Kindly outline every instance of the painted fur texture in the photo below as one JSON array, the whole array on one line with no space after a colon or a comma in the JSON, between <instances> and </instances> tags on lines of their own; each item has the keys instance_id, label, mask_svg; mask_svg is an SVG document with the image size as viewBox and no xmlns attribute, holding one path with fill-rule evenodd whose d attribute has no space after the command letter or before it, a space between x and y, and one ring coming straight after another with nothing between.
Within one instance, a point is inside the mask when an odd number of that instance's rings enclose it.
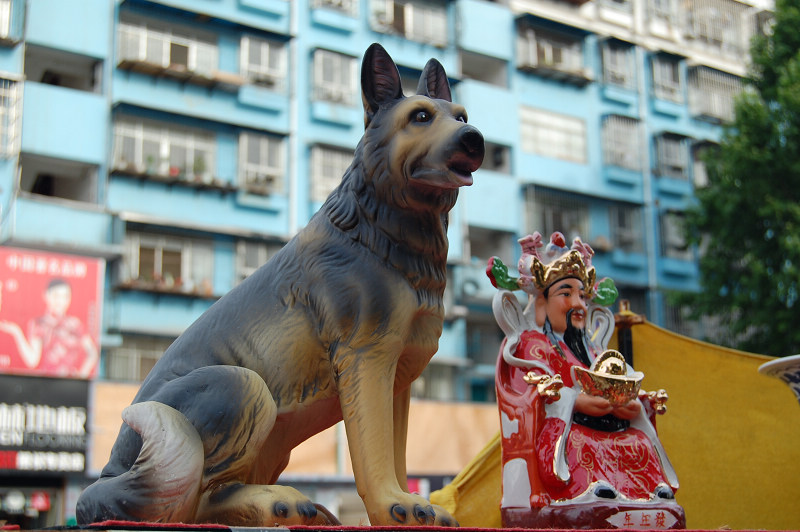
<instances>
[{"instance_id":1,"label":"painted fur texture","mask_svg":"<svg viewBox=\"0 0 800 532\"><path fill-rule=\"evenodd\" d=\"M416 96L403 97L397 67L383 48L375 43L365 53L361 77L366 129L340 185L310 221L278 254L216 303L169 347L142 385L132 405L123 412L124 423L100 479L84 491L77 506L81 525L110 519L159 522L221 523L233 526L315 525L336 523L335 518L292 488L275 485L295 445L344 418L358 492L362 496L372 525L456 525L454 518L416 494L408 494L405 459L410 383L419 376L436 351L443 326L448 212L456 202L458 187L472 184L471 174L482 164L485 141L477 129L467 124L464 108L451 102L450 86L442 66L432 58L422 73Z\"/></svg>"}]
</instances>

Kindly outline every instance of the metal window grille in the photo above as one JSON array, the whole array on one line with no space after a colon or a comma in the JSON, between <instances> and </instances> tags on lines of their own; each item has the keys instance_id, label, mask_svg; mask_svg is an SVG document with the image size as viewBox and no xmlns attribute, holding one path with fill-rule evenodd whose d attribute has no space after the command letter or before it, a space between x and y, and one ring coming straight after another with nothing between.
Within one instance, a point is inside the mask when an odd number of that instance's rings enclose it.
<instances>
[{"instance_id":1,"label":"metal window grille","mask_svg":"<svg viewBox=\"0 0 800 532\"><path fill-rule=\"evenodd\" d=\"M589 203L578 196L535 187L529 187L526 192L526 222L531 231L539 231L546 239L555 231L561 232L570 241L579 236L586 241L589 237Z\"/></svg>"},{"instance_id":2,"label":"metal window grille","mask_svg":"<svg viewBox=\"0 0 800 532\"><path fill-rule=\"evenodd\" d=\"M10 158L14 156L19 152L20 132L20 109L19 84L15 81L7 79L0 79L0 157L5 158Z\"/></svg>"},{"instance_id":3,"label":"metal window grille","mask_svg":"<svg viewBox=\"0 0 800 532\"><path fill-rule=\"evenodd\" d=\"M311 200L315 202L323 202L340 183L344 174L352 162L354 151L317 145L311 148Z\"/></svg>"},{"instance_id":4,"label":"metal window grille","mask_svg":"<svg viewBox=\"0 0 800 532\"><path fill-rule=\"evenodd\" d=\"M683 9L686 19L685 34L689 37L727 54L738 54L747 52L747 44L742 37L744 30L744 15L749 6L733 0L686 0Z\"/></svg>"},{"instance_id":5,"label":"metal window grille","mask_svg":"<svg viewBox=\"0 0 800 532\"><path fill-rule=\"evenodd\" d=\"M684 235L684 222L683 217L680 213L672 212L665 212L660 217L661 254L665 257L683 260L688 260L692 259L691 250L687 244Z\"/></svg>"},{"instance_id":6,"label":"metal window grille","mask_svg":"<svg viewBox=\"0 0 800 532\"><path fill-rule=\"evenodd\" d=\"M312 7L317 8L331 8L345 13L351 15L356 15L358 4L355 0L313 0Z\"/></svg>"},{"instance_id":7,"label":"metal window grille","mask_svg":"<svg viewBox=\"0 0 800 532\"><path fill-rule=\"evenodd\" d=\"M314 73L313 96L314 100L320 100L351 105L355 99L356 89L356 66L357 62L355 58L334 52L319 49L314 52L313 63Z\"/></svg>"},{"instance_id":8,"label":"metal window grille","mask_svg":"<svg viewBox=\"0 0 800 532\"><path fill-rule=\"evenodd\" d=\"M652 61L653 75L653 86L655 97L660 99L679 103L683 101L681 86L680 62L670 58L659 56L655 56Z\"/></svg>"},{"instance_id":9,"label":"metal window grille","mask_svg":"<svg viewBox=\"0 0 800 532\"><path fill-rule=\"evenodd\" d=\"M127 232L125 245L126 251L123 278L150 288L165 289L190 293L211 294L213 290L213 248L210 241L131 230Z\"/></svg>"},{"instance_id":10,"label":"metal window grille","mask_svg":"<svg viewBox=\"0 0 800 532\"><path fill-rule=\"evenodd\" d=\"M194 179L206 182L212 180L216 159L216 143L213 135L204 130L177 127L153 121L138 120L127 118L121 118L115 121L114 130L114 146L113 165L115 169L140 173L148 173L182 179Z\"/></svg>"},{"instance_id":11,"label":"metal window grille","mask_svg":"<svg viewBox=\"0 0 800 532\"><path fill-rule=\"evenodd\" d=\"M250 82L276 89L282 86L285 75L285 46L279 42L248 36L244 36L241 42L241 68L243 76Z\"/></svg>"},{"instance_id":12,"label":"metal window grille","mask_svg":"<svg viewBox=\"0 0 800 532\"><path fill-rule=\"evenodd\" d=\"M642 230L643 215L641 207L632 205L621 204L611 205L609 212L610 218L611 235L613 240L614 247L630 253L640 253L644 251L644 246Z\"/></svg>"},{"instance_id":13,"label":"metal window grille","mask_svg":"<svg viewBox=\"0 0 800 532\"><path fill-rule=\"evenodd\" d=\"M741 80L736 76L705 67L696 67L690 72L688 85L689 93L689 104L690 112L696 116L701 116L723 122L731 122L734 117L733 99L742 89Z\"/></svg>"},{"instance_id":14,"label":"metal window grille","mask_svg":"<svg viewBox=\"0 0 800 532\"><path fill-rule=\"evenodd\" d=\"M584 121L577 118L523 106L520 110L521 144L523 151L540 155L581 163L586 163L586 126Z\"/></svg>"},{"instance_id":15,"label":"metal window grille","mask_svg":"<svg viewBox=\"0 0 800 532\"><path fill-rule=\"evenodd\" d=\"M448 29L446 3L433 1L390 0L373 0L371 4L371 17L379 31L394 33L401 35L410 40L427 43L436 46L445 46L447 42Z\"/></svg>"},{"instance_id":16,"label":"metal window grille","mask_svg":"<svg viewBox=\"0 0 800 532\"><path fill-rule=\"evenodd\" d=\"M530 68L546 67L568 72L580 72L583 67L582 44L579 40L539 29L528 27L522 27L518 33L518 42L519 64Z\"/></svg>"},{"instance_id":17,"label":"metal window grille","mask_svg":"<svg viewBox=\"0 0 800 532\"><path fill-rule=\"evenodd\" d=\"M604 163L610 165L637 171L641 170L639 131L639 122L635 119L615 115L611 115L605 118L602 128L604 153Z\"/></svg>"},{"instance_id":18,"label":"metal window grille","mask_svg":"<svg viewBox=\"0 0 800 532\"><path fill-rule=\"evenodd\" d=\"M0 0L0 38L5 39L9 37L11 33L11 16L12 0Z\"/></svg>"},{"instance_id":19,"label":"metal window grille","mask_svg":"<svg viewBox=\"0 0 800 532\"><path fill-rule=\"evenodd\" d=\"M118 50L119 61L130 61L145 62L167 68L182 70L208 75L218 68L218 48L216 43L205 40L173 28L165 27L152 27L145 23L121 22L118 28L119 45Z\"/></svg>"},{"instance_id":20,"label":"metal window grille","mask_svg":"<svg viewBox=\"0 0 800 532\"><path fill-rule=\"evenodd\" d=\"M110 380L139 382L144 380L149 372L174 339L124 336L122 347L117 347L110 350L105 365L106 378Z\"/></svg>"},{"instance_id":21,"label":"metal window grille","mask_svg":"<svg viewBox=\"0 0 800 532\"><path fill-rule=\"evenodd\" d=\"M688 148L686 138L674 135L661 135L655 139L657 166L657 173L662 176L685 180L688 180L689 160Z\"/></svg>"},{"instance_id":22,"label":"metal window grille","mask_svg":"<svg viewBox=\"0 0 800 532\"><path fill-rule=\"evenodd\" d=\"M614 85L628 89L634 89L634 68L632 58L632 51L631 47L620 43L610 41L605 43L602 49L603 67L603 78L605 83Z\"/></svg>"},{"instance_id":23,"label":"metal window grille","mask_svg":"<svg viewBox=\"0 0 800 532\"><path fill-rule=\"evenodd\" d=\"M251 192L262 194L273 194L282 192L282 178L284 170L283 159L283 139L268 135L252 133L241 133L240 138L240 184Z\"/></svg>"}]
</instances>

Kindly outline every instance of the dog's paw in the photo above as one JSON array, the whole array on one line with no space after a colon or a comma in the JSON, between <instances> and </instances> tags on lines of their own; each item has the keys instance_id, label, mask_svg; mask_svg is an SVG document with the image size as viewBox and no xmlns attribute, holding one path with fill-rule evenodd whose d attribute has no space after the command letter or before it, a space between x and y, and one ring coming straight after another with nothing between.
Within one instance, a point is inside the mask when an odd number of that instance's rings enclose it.
<instances>
[{"instance_id":1,"label":"dog's paw","mask_svg":"<svg viewBox=\"0 0 800 532\"><path fill-rule=\"evenodd\" d=\"M370 514L370 523L374 526L428 526L459 527L458 522L445 510L441 507L432 505L425 499L417 495L404 493L401 497L397 497L395 502L388 504L387 511Z\"/></svg>"},{"instance_id":2,"label":"dog's paw","mask_svg":"<svg viewBox=\"0 0 800 532\"><path fill-rule=\"evenodd\" d=\"M292 487L233 484L229 484L215 490L204 498L198 510L198 523L222 523L233 526L264 527L297 525L318 526L340 525L339 521L326 508L315 504Z\"/></svg>"}]
</instances>

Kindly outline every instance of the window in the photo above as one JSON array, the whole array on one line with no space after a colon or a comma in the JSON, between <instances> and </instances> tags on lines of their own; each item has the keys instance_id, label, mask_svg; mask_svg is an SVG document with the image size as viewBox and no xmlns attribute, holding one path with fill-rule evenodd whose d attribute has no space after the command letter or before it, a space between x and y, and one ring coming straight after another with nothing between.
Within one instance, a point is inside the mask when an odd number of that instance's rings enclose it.
<instances>
[{"instance_id":1,"label":"window","mask_svg":"<svg viewBox=\"0 0 800 532\"><path fill-rule=\"evenodd\" d=\"M341 182L345 172L353 161L353 151L317 145L311 148L311 201L316 202L324 202L330 194Z\"/></svg>"},{"instance_id":2,"label":"window","mask_svg":"<svg viewBox=\"0 0 800 532\"><path fill-rule=\"evenodd\" d=\"M604 164L636 171L641 171L639 143L638 121L634 119L615 115L605 117L602 128L604 155Z\"/></svg>"},{"instance_id":3,"label":"window","mask_svg":"<svg viewBox=\"0 0 800 532\"><path fill-rule=\"evenodd\" d=\"M208 296L213 295L213 250L211 241L131 230L126 236L123 281L134 288Z\"/></svg>"},{"instance_id":4,"label":"window","mask_svg":"<svg viewBox=\"0 0 800 532\"><path fill-rule=\"evenodd\" d=\"M441 1L403 0L371 0L371 11L372 21L378 31L398 34L410 40L431 44L437 46L444 46L448 43L447 10L446 4Z\"/></svg>"},{"instance_id":5,"label":"window","mask_svg":"<svg viewBox=\"0 0 800 532\"><path fill-rule=\"evenodd\" d=\"M467 357L475 364L482 365L495 365L499 351L504 335L498 325L492 320L486 319L487 315L471 314L467 319Z\"/></svg>"},{"instance_id":6,"label":"window","mask_svg":"<svg viewBox=\"0 0 800 532\"><path fill-rule=\"evenodd\" d=\"M586 163L586 126L584 120L543 110L523 106L520 110L521 144L522 150L529 153L581 163Z\"/></svg>"},{"instance_id":7,"label":"window","mask_svg":"<svg viewBox=\"0 0 800 532\"><path fill-rule=\"evenodd\" d=\"M632 47L628 44L613 40L609 40L604 43L602 47L603 75L603 79L604 83L617 86L631 90L635 89L635 76L633 58Z\"/></svg>"},{"instance_id":8,"label":"window","mask_svg":"<svg viewBox=\"0 0 800 532\"><path fill-rule=\"evenodd\" d=\"M511 174L511 149L510 147L486 141L485 146L485 156L480 169L492 171L504 174Z\"/></svg>"},{"instance_id":9,"label":"window","mask_svg":"<svg viewBox=\"0 0 800 532\"><path fill-rule=\"evenodd\" d=\"M692 260L691 251L684 237L684 219L682 214L677 212L665 212L660 218L661 253L663 257L685 260Z\"/></svg>"},{"instance_id":10,"label":"window","mask_svg":"<svg viewBox=\"0 0 800 532\"><path fill-rule=\"evenodd\" d=\"M654 18L669 23L674 23L676 19L676 8L674 0L651 0L649 14Z\"/></svg>"},{"instance_id":11,"label":"window","mask_svg":"<svg viewBox=\"0 0 800 532\"><path fill-rule=\"evenodd\" d=\"M246 80L254 84L276 89L282 86L286 71L285 62L286 50L283 44L275 41L248 36L244 36L241 42L241 71Z\"/></svg>"},{"instance_id":12,"label":"window","mask_svg":"<svg viewBox=\"0 0 800 532\"><path fill-rule=\"evenodd\" d=\"M4 158L8 158L13 156L19 152L19 136L20 122L18 86L15 81L0 78L0 157Z\"/></svg>"},{"instance_id":13,"label":"window","mask_svg":"<svg viewBox=\"0 0 800 532\"><path fill-rule=\"evenodd\" d=\"M585 241L589 240L589 204L579 196L561 193L537 187L529 187L526 196L526 204L527 226L545 235L549 235L557 231L565 235L568 242L579 236Z\"/></svg>"},{"instance_id":14,"label":"window","mask_svg":"<svg viewBox=\"0 0 800 532\"><path fill-rule=\"evenodd\" d=\"M244 239L237 241L236 256L236 285L254 272L282 248L283 243L267 242L262 242Z\"/></svg>"},{"instance_id":15,"label":"window","mask_svg":"<svg viewBox=\"0 0 800 532\"><path fill-rule=\"evenodd\" d=\"M543 68L566 72L583 72L582 41L569 36L523 26L519 29L517 42L518 50L518 63L521 68L539 69Z\"/></svg>"},{"instance_id":16,"label":"window","mask_svg":"<svg viewBox=\"0 0 800 532\"><path fill-rule=\"evenodd\" d=\"M354 106L356 93L356 74L357 62L355 58L330 51L317 49L314 53L313 62L314 75L313 88L313 99Z\"/></svg>"},{"instance_id":17,"label":"window","mask_svg":"<svg viewBox=\"0 0 800 532\"><path fill-rule=\"evenodd\" d=\"M734 0L687 0L682 8L687 14L686 36L719 51L729 54L737 54L748 51L742 49L741 37L743 17L748 6Z\"/></svg>"},{"instance_id":18,"label":"window","mask_svg":"<svg viewBox=\"0 0 800 532\"><path fill-rule=\"evenodd\" d=\"M205 182L212 181L216 158L216 148L214 136L203 130L164 124L160 122L121 118L115 122L114 130L115 134L113 164L114 169L126 172Z\"/></svg>"},{"instance_id":19,"label":"window","mask_svg":"<svg viewBox=\"0 0 800 532\"><path fill-rule=\"evenodd\" d=\"M662 55L652 57L653 92L656 98L663 100L679 103L683 102L683 97L681 87L680 60Z\"/></svg>"},{"instance_id":20,"label":"window","mask_svg":"<svg viewBox=\"0 0 800 532\"><path fill-rule=\"evenodd\" d=\"M11 34L11 16L12 0L0 0L0 39L7 39Z\"/></svg>"},{"instance_id":21,"label":"window","mask_svg":"<svg viewBox=\"0 0 800 532\"><path fill-rule=\"evenodd\" d=\"M450 365L431 362L425 369L420 377L412 383L411 393L413 398L436 400L451 401L455 400L456 396L454 383L456 382L456 367Z\"/></svg>"},{"instance_id":22,"label":"window","mask_svg":"<svg viewBox=\"0 0 800 532\"><path fill-rule=\"evenodd\" d=\"M278 194L282 192L282 188L284 170L283 159L284 146L282 137L253 133L242 133L239 140L240 152L240 184L247 192L262 195Z\"/></svg>"},{"instance_id":23,"label":"window","mask_svg":"<svg viewBox=\"0 0 800 532\"><path fill-rule=\"evenodd\" d=\"M734 108L733 104L734 98L742 89L741 81L735 76L705 67L697 67L690 72L688 85L689 95L689 105L690 111L694 116L715 122L731 122L734 117Z\"/></svg>"},{"instance_id":24,"label":"window","mask_svg":"<svg viewBox=\"0 0 800 532\"><path fill-rule=\"evenodd\" d=\"M358 2L355 0L313 0L312 5L313 8L328 8L343 12L344 13L350 15L357 15Z\"/></svg>"},{"instance_id":25,"label":"window","mask_svg":"<svg viewBox=\"0 0 800 532\"><path fill-rule=\"evenodd\" d=\"M145 378L164 352L174 340L174 338L165 338L124 335L122 346L113 348L109 352L105 365L106 371L106 378L110 380L142 382Z\"/></svg>"},{"instance_id":26,"label":"window","mask_svg":"<svg viewBox=\"0 0 800 532\"><path fill-rule=\"evenodd\" d=\"M193 31L170 27L153 21L134 20L120 21L118 29L119 46L118 51L119 62L123 67L129 62L145 63L174 71L191 72L208 76L212 75L218 66L218 48L212 37L201 37Z\"/></svg>"},{"instance_id":27,"label":"window","mask_svg":"<svg viewBox=\"0 0 800 532\"><path fill-rule=\"evenodd\" d=\"M689 168L687 139L682 136L670 134L659 135L655 140L656 162L656 174L665 177L669 177L684 180L688 180L688 172Z\"/></svg>"},{"instance_id":28,"label":"window","mask_svg":"<svg viewBox=\"0 0 800 532\"><path fill-rule=\"evenodd\" d=\"M639 253L643 252L643 238L641 229L642 225L642 208L634 205L618 204L610 206L610 221L611 233L614 247L630 253Z\"/></svg>"}]
</instances>

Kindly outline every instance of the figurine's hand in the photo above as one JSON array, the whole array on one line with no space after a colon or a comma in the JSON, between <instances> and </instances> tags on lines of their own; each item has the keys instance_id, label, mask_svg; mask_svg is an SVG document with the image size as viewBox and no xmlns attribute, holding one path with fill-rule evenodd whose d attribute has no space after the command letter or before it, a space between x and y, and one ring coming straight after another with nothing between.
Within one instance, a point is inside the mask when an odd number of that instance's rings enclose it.
<instances>
[{"instance_id":1,"label":"figurine's hand","mask_svg":"<svg viewBox=\"0 0 800 532\"><path fill-rule=\"evenodd\" d=\"M596 417L607 415L613 411L613 407L609 401L602 397L589 395L582 392L577 395L574 409L579 412L588 415Z\"/></svg>"},{"instance_id":2,"label":"figurine's hand","mask_svg":"<svg viewBox=\"0 0 800 532\"><path fill-rule=\"evenodd\" d=\"M635 399L622 406L613 407L612 411L615 416L621 419L627 420L631 420L637 417L641 410L642 406L638 399Z\"/></svg>"}]
</instances>

